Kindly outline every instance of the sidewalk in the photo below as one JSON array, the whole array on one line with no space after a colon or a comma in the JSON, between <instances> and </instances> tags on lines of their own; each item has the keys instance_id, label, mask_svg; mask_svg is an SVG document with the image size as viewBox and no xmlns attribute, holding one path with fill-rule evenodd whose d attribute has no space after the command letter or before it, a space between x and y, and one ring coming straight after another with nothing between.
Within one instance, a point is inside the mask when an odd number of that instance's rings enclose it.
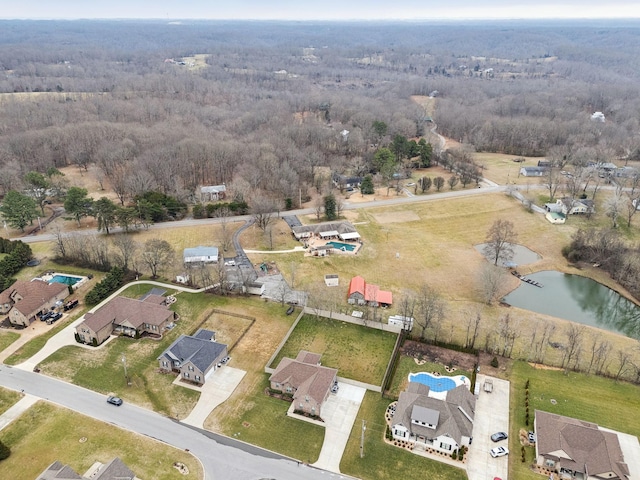
<instances>
[{"instance_id":1,"label":"sidewalk","mask_svg":"<svg viewBox=\"0 0 640 480\"><path fill-rule=\"evenodd\" d=\"M4 413L5 414L0 415L0 431L3 429L28 409L32 406L39 400L37 397L26 394L15 404Z\"/></svg>"}]
</instances>

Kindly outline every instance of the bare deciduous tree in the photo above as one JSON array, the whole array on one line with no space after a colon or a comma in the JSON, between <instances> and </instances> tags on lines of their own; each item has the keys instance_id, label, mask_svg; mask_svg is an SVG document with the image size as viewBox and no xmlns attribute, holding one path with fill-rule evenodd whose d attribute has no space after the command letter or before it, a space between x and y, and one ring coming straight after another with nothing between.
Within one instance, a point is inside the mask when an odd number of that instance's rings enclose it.
<instances>
[{"instance_id":1,"label":"bare deciduous tree","mask_svg":"<svg viewBox=\"0 0 640 480\"><path fill-rule=\"evenodd\" d=\"M118 265L126 271L129 270L129 266L139 247L139 245L130 235L124 234L118 234L112 238L112 243L118 252L116 256Z\"/></svg>"},{"instance_id":2,"label":"bare deciduous tree","mask_svg":"<svg viewBox=\"0 0 640 480\"><path fill-rule=\"evenodd\" d=\"M478 274L478 288L483 301L488 305L490 305L496 300L499 293L504 290L505 287L508 280L508 276L503 268L488 263L484 263L481 268Z\"/></svg>"},{"instance_id":3,"label":"bare deciduous tree","mask_svg":"<svg viewBox=\"0 0 640 480\"><path fill-rule=\"evenodd\" d=\"M158 239L151 239L145 242L141 256L142 261L149 269L153 278L157 278L159 272L170 266L174 260L175 252L171 246L167 241Z\"/></svg>"},{"instance_id":4,"label":"bare deciduous tree","mask_svg":"<svg viewBox=\"0 0 640 480\"><path fill-rule=\"evenodd\" d=\"M426 284L423 285L418 293L417 302L417 307L416 322L420 329L420 338L423 342L426 338L426 333L429 328L434 329L435 325L440 323L444 317L445 307L444 302L438 293Z\"/></svg>"},{"instance_id":5,"label":"bare deciduous tree","mask_svg":"<svg viewBox=\"0 0 640 480\"><path fill-rule=\"evenodd\" d=\"M579 355L582 348L582 339L586 330L585 326L572 323L568 326L567 337L567 343L563 349L561 367L566 369L570 368L571 364Z\"/></svg>"},{"instance_id":6,"label":"bare deciduous tree","mask_svg":"<svg viewBox=\"0 0 640 480\"><path fill-rule=\"evenodd\" d=\"M493 224L488 232L484 249L484 254L492 261L494 265L498 265L498 261L507 262L513 258L514 252L513 246L517 238L517 233L515 232L513 223L507 220L496 220Z\"/></svg>"},{"instance_id":7,"label":"bare deciduous tree","mask_svg":"<svg viewBox=\"0 0 640 480\"><path fill-rule=\"evenodd\" d=\"M468 348L473 350L478 337L480 324L482 319L481 314L478 309L475 314L469 314L467 320L466 337L465 346Z\"/></svg>"}]
</instances>

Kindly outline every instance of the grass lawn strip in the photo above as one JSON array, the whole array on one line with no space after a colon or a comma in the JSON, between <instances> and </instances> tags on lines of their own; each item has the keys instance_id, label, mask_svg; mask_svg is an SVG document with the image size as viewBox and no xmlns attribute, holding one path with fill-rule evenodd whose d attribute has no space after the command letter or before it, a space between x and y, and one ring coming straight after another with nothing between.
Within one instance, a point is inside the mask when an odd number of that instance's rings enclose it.
<instances>
[{"instance_id":1,"label":"grass lawn strip","mask_svg":"<svg viewBox=\"0 0 640 480\"><path fill-rule=\"evenodd\" d=\"M2 462L0 477L15 480L32 480L53 462L57 460L72 467L75 471L82 475L97 461L105 464L118 456L140 479L175 480L186 478L173 467L174 462L183 462L189 469L188 479L203 479L204 475L200 462L188 453L171 447L163 443L119 429L108 424L44 402L39 402L0 432L0 440L11 449L11 456Z\"/></svg>"},{"instance_id":2,"label":"grass lawn strip","mask_svg":"<svg viewBox=\"0 0 640 480\"><path fill-rule=\"evenodd\" d=\"M321 361L324 366L338 369L338 376L348 378L378 386L382 383L383 378L396 338L395 334L375 329L331 319L309 315L304 315L270 367L275 368L283 357L295 358L300 350L305 350L322 355Z\"/></svg>"},{"instance_id":3,"label":"grass lawn strip","mask_svg":"<svg viewBox=\"0 0 640 480\"><path fill-rule=\"evenodd\" d=\"M422 478L432 480L467 480L467 475L465 471L412 453L397 447L385 443L383 439L386 427L384 413L390 401L383 398L378 393L367 391L352 430L340 466L340 471L348 475L369 480L395 480L399 478L414 479ZM360 458L360 444L362 420L366 420L366 427L364 447L364 458Z\"/></svg>"},{"instance_id":4,"label":"grass lawn strip","mask_svg":"<svg viewBox=\"0 0 640 480\"><path fill-rule=\"evenodd\" d=\"M0 388L0 416L20 400L21 396L19 393L9 389Z\"/></svg>"}]
</instances>

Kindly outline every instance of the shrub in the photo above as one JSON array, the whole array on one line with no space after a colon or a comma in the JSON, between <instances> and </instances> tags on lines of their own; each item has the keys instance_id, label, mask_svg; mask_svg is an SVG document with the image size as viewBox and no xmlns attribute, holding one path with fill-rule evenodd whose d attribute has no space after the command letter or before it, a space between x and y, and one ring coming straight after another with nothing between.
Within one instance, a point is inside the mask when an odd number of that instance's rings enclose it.
<instances>
[{"instance_id":1,"label":"shrub","mask_svg":"<svg viewBox=\"0 0 640 480\"><path fill-rule=\"evenodd\" d=\"M94 337L92 340L92 346L97 347L98 345L97 338Z\"/></svg>"},{"instance_id":2,"label":"shrub","mask_svg":"<svg viewBox=\"0 0 640 480\"><path fill-rule=\"evenodd\" d=\"M451 454L451 458L454 460L458 459L457 458L457 450L454 450Z\"/></svg>"},{"instance_id":3,"label":"shrub","mask_svg":"<svg viewBox=\"0 0 640 480\"><path fill-rule=\"evenodd\" d=\"M1 441L0 442L0 461L5 459L9 457L11 453L10 448L7 446Z\"/></svg>"},{"instance_id":4,"label":"shrub","mask_svg":"<svg viewBox=\"0 0 640 480\"><path fill-rule=\"evenodd\" d=\"M495 355L491 361L490 365L494 368L498 368L499 367L499 363L497 358Z\"/></svg>"}]
</instances>

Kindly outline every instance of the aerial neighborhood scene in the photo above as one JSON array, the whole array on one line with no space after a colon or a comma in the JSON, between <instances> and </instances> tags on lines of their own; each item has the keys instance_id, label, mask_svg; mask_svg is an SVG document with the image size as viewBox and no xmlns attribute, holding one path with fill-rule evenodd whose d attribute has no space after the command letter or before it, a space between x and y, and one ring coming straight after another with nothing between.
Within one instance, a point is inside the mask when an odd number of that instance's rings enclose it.
<instances>
[{"instance_id":1,"label":"aerial neighborhood scene","mask_svg":"<svg viewBox=\"0 0 640 480\"><path fill-rule=\"evenodd\" d=\"M201 480L402 479L457 480L640 480L640 8L632 2L525 2L514 6L492 0L437 5L426 2L262 2L247 0L221 5L216 2L36 2L2 6L0 19L0 479Z\"/></svg>"}]
</instances>

